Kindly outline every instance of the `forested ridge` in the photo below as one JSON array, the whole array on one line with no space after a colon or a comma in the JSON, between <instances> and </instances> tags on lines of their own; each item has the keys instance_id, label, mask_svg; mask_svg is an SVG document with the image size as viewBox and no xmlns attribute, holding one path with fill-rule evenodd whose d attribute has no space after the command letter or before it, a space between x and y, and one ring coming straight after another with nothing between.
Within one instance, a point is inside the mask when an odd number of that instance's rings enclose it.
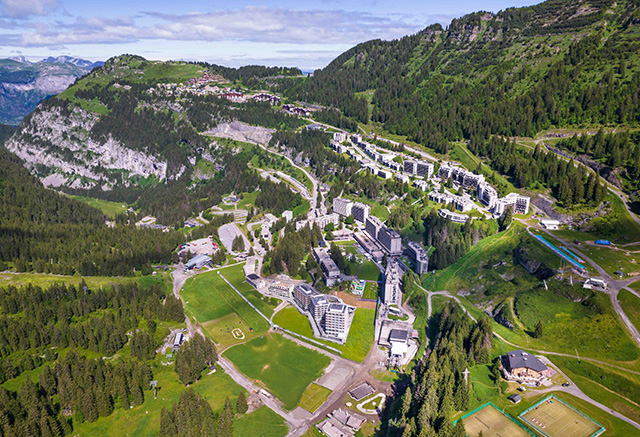
<instances>
[{"instance_id":1,"label":"forested ridge","mask_svg":"<svg viewBox=\"0 0 640 437\"><path fill-rule=\"evenodd\" d=\"M306 79L282 79L277 89L293 98L336 106L345 115L363 123L378 122L390 133L405 135L440 152L447 152L449 141L488 137L493 134L530 136L546 128L587 124L631 124L640 121L640 65L636 62L640 44L636 36L640 23L637 1L596 0L578 3L565 0L550 0L538 5L522 8L510 8L497 14L475 13L454 20L446 30L439 25L433 25L416 34L391 41L374 40L360 44L339 56L325 68ZM372 109L367 111L367 101L355 93L373 90Z\"/></svg>"}]
</instances>

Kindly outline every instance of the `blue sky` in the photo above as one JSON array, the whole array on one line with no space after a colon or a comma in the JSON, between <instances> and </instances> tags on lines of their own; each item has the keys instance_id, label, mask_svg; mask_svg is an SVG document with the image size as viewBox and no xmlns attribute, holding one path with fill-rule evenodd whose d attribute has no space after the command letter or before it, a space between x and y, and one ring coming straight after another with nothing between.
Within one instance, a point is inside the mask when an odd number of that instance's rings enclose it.
<instances>
[{"instance_id":1,"label":"blue sky","mask_svg":"<svg viewBox=\"0 0 640 437\"><path fill-rule=\"evenodd\" d=\"M391 39L413 33L435 22L447 25L453 18L479 10L495 12L509 7L535 4L536 0L422 0L385 0L369 1L333 0L237 1L143 0L0 0L0 57L23 55L35 59L47 56L69 55L92 60L103 60L122 53L138 54L149 59L172 59L201 60L231 66L251 64L297 66L305 70L323 67L337 55L358 43L376 38Z\"/></svg>"}]
</instances>

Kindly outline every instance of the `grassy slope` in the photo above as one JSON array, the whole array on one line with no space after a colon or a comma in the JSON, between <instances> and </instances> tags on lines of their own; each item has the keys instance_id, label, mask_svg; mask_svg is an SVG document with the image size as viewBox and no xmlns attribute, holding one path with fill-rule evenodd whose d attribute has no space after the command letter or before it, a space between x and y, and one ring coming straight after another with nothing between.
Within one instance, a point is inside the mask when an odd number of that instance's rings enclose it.
<instances>
[{"instance_id":1,"label":"grassy slope","mask_svg":"<svg viewBox=\"0 0 640 437\"><path fill-rule=\"evenodd\" d=\"M110 219L114 219L117 214L126 212L129 206L120 202L113 202L100 199L95 199L90 197L80 196L69 196L77 200L87 203L87 204L100 210Z\"/></svg>"},{"instance_id":2,"label":"grassy slope","mask_svg":"<svg viewBox=\"0 0 640 437\"><path fill-rule=\"evenodd\" d=\"M287 435L288 431L288 427L282 418L266 406L263 406L249 414L236 417L234 424L234 433L238 436L251 436L274 437L283 437Z\"/></svg>"},{"instance_id":3,"label":"grassy slope","mask_svg":"<svg viewBox=\"0 0 640 437\"><path fill-rule=\"evenodd\" d=\"M0 286L12 285L19 286L25 285L30 283L37 286L46 287L53 284L58 283L72 284L77 286L83 279L89 287L108 287L112 285L136 282L138 282L142 285L147 286L155 283L161 285L167 290L167 284L170 279L166 273L160 273L156 276L124 277L88 276L85 277L77 275L72 276L32 273L0 273Z\"/></svg>"},{"instance_id":4,"label":"grassy slope","mask_svg":"<svg viewBox=\"0 0 640 437\"><path fill-rule=\"evenodd\" d=\"M636 328L640 329L640 298L628 291L624 289L619 292L618 299L622 306L625 313L636 327Z\"/></svg>"},{"instance_id":5,"label":"grassy slope","mask_svg":"<svg viewBox=\"0 0 640 437\"><path fill-rule=\"evenodd\" d=\"M298 345L278 334L271 334L234 347L225 352L225 356L235 363L238 369L251 378L262 381L269 390L284 403L285 408L292 410L296 407L303 393L310 382L321 376L323 370L330 362L329 358L319 353Z\"/></svg>"},{"instance_id":6,"label":"grassy slope","mask_svg":"<svg viewBox=\"0 0 640 437\"><path fill-rule=\"evenodd\" d=\"M352 324L346 344L342 345L326 341L320 341L323 343L343 351L341 357L360 362L364 361L373 343L374 337L374 330L375 310L371 309L358 308L355 313L354 320ZM272 321L282 327L310 338L314 338L312 330L309 324L308 319L293 308L287 308L277 313Z\"/></svg>"},{"instance_id":7,"label":"grassy slope","mask_svg":"<svg viewBox=\"0 0 640 437\"><path fill-rule=\"evenodd\" d=\"M358 274L358 279L369 281L377 281L380 279L381 273L379 269L376 264L372 261L366 260L362 265Z\"/></svg>"}]
</instances>

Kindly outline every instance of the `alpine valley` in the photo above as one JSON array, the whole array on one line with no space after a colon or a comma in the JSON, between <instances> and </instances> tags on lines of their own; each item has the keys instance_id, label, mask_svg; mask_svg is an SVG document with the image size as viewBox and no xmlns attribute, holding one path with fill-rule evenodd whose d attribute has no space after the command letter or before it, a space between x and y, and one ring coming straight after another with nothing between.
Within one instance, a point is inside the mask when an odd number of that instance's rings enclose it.
<instances>
[{"instance_id":1,"label":"alpine valley","mask_svg":"<svg viewBox=\"0 0 640 437\"><path fill-rule=\"evenodd\" d=\"M533 6L472 13L394 40L371 40L356 45L310 75L294 67L247 66L232 68L205 62L159 61L124 53L99 64L70 57L0 60L0 337L0 436L122 435L299 436L640 436L640 0L549 0Z\"/></svg>"}]
</instances>

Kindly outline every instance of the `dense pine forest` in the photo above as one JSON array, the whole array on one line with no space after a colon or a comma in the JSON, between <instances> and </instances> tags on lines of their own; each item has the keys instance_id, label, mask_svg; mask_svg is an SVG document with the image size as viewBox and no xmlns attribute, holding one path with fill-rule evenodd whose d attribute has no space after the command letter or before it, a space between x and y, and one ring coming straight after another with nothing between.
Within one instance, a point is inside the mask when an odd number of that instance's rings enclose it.
<instances>
[{"instance_id":1,"label":"dense pine forest","mask_svg":"<svg viewBox=\"0 0 640 437\"><path fill-rule=\"evenodd\" d=\"M115 286L111 289L92 289L82 282L77 286L57 284L44 289L30 285L20 288L12 287L0 288L0 327L0 358L2 362L0 380L4 382L28 370L43 366L38 382L34 383L27 377L17 393L0 387L2 435L60 436L71 433L75 424L108 416L117 408L127 409L144 403L144 393L153 377L152 370L146 361L155 357L155 350L159 345L155 338L157 322L164 321L183 322L184 314L181 303L171 296L167 298L159 286L141 287L136 284ZM109 360L88 358L83 354L93 351L105 357L112 357L130 340L132 348L132 358ZM144 319L146 330L137 329ZM133 330L131 341L127 334Z\"/></svg>"}]
</instances>

